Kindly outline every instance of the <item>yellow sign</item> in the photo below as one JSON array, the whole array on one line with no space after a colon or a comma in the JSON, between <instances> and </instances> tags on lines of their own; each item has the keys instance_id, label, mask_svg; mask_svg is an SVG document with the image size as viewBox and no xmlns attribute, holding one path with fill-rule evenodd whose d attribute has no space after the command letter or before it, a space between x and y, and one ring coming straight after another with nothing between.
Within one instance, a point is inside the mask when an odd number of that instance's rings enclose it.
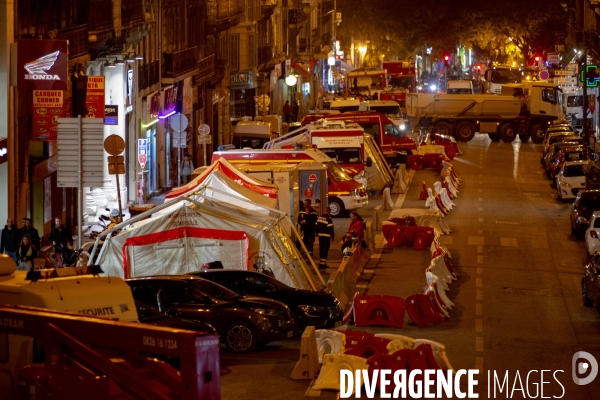
<instances>
[{"instance_id":1,"label":"yellow sign","mask_svg":"<svg viewBox=\"0 0 600 400\"><path fill-rule=\"evenodd\" d=\"M46 107L63 107L63 99L64 91L60 90L33 90L33 107L37 108Z\"/></svg>"}]
</instances>

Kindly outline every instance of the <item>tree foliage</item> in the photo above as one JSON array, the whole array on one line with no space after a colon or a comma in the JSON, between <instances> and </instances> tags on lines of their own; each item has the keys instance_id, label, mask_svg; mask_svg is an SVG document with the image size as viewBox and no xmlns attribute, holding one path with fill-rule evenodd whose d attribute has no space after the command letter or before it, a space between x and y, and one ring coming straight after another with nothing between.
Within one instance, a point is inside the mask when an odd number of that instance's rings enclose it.
<instances>
[{"instance_id":1,"label":"tree foliage","mask_svg":"<svg viewBox=\"0 0 600 400\"><path fill-rule=\"evenodd\" d=\"M398 0L337 0L343 15L343 21L337 32L344 49L348 54L352 43L368 46L364 59L367 65L378 65L382 59L405 58L411 55L423 53L425 47L433 47L433 57L455 51L457 45L473 50L480 61L492 60L502 62L525 62L535 54L553 50L555 31L565 30L566 18L558 0L504 0L500 2L491 2L475 0L420 0L416 1Z\"/></svg>"}]
</instances>

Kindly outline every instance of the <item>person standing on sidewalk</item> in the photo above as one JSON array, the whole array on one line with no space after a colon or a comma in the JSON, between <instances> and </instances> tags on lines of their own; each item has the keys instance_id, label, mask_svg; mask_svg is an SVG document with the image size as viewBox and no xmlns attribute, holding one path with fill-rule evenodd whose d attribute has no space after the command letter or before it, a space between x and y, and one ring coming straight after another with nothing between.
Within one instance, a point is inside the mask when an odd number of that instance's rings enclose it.
<instances>
[{"instance_id":1,"label":"person standing on sidewalk","mask_svg":"<svg viewBox=\"0 0 600 400\"><path fill-rule=\"evenodd\" d=\"M300 227L300 231L302 235L302 240L304 244L307 249L310 256L312 257L315 238L315 232L318 215L315 209L311 207L312 202L309 198L304 201L304 209L299 212L298 219L298 224Z\"/></svg>"},{"instance_id":2,"label":"person standing on sidewalk","mask_svg":"<svg viewBox=\"0 0 600 400\"><path fill-rule=\"evenodd\" d=\"M17 265L18 263L18 258L17 254L19 245L21 240L21 234L19 229L14 225L14 220L11 218L7 218L7 223L3 230L2 230L0 242L0 253L9 255L14 260Z\"/></svg>"},{"instance_id":3,"label":"person standing on sidewalk","mask_svg":"<svg viewBox=\"0 0 600 400\"><path fill-rule=\"evenodd\" d=\"M319 251L320 255L319 268L327 268L327 262L328 254L331 244L334 239L334 229L333 222L331 218L328 213L323 213L318 219L316 225L316 233L319 239Z\"/></svg>"},{"instance_id":4,"label":"person standing on sidewalk","mask_svg":"<svg viewBox=\"0 0 600 400\"><path fill-rule=\"evenodd\" d=\"M351 248L354 242L355 241L362 244L363 248L366 248L366 244L364 242L364 237L365 223L362 217L355 211L350 212L351 222L347 232L343 239L343 243L341 248L342 254L347 247Z\"/></svg>"},{"instance_id":5,"label":"person standing on sidewalk","mask_svg":"<svg viewBox=\"0 0 600 400\"><path fill-rule=\"evenodd\" d=\"M68 247L73 245L73 240L71 235L67 228L62 225L62 218L56 216L55 221L55 225L52 229L49 235L49 240L53 246L53 252L56 258L57 262L57 266L60 267L63 265L63 254L67 251Z\"/></svg>"},{"instance_id":6,"label":"person standing on sidewalk","mask_svg":"<svg viewBox=\"0 0 600 400\"><path fill-rule=\"evenodd\" d=\"M289 101L286 100L285 105L284 103L283 110L284 122L289 123L291 122L292 108L289 102Z\"/></svg>"},{"instance_id":7,"label":"person standing on sidewalk","mask_svg":"<svg viewBox=\"0 0 600 400\"><path fill-rule=\"evenodd\" d=\"M28 236L32 245L34 246L36 250L40 250L40 239L37 228L36 230L32 225L32 222L30 218L25 217L23 220L23 225L24 225L21 229L21 237Z\"/></svg>"},{"instance_id":8,"label":"person standing on sidewalk","mask_svg":"<svg viewBox=\"0 0 600 400\"><path fill-rule=\"evenodd\" d=\"M184 159L182 165L182 182L185 186L190 180L191 174L193 173L194 169L193 163L191 159L191 155L187 152L184 156Z\"/></svg>"}]
</instances>

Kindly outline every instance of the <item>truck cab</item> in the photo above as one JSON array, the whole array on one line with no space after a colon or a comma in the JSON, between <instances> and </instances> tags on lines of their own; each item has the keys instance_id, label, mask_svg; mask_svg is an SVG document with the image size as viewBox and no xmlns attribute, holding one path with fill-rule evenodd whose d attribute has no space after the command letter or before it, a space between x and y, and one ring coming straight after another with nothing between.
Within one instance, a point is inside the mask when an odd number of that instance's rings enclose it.
<instances>
[{"instance_id":1,"label":"truck cab","mask_svg":"<svg viewBox=\"0 0 600 400\"><path fill-rule=\"evenodd\" d=\"M237 148L251 148L255 149L262 148L264 144L273 138L274 136L271 131L271 125L269 122L259 121L240 121L235 127L233 134L233 145Z\"/></svg>"},{"instance_id":2,"label":"truck cab","mask_svg":"<svg viewBox=\"0 0 600 400\"><path fill-rule=\"evenodd\" d=\"M383 114L390 118L397 128L402 132L408 131L409 121L405 118L398 102L391 100L368 100L361 102L359 111L364 111L375 112Z\"/></svg>"},{"instance_id":3,"label":"truck cab","mask_svg":"<svg viewBox=\"0 0 600 400\"><path fill-rule=\"evenodd\" d=\"M240 150L218 151L213 153L212 163L222 156L233 165L240 164L258 165L275 163L290 164L298 164L310 162L319 162L327 167L328 201L332 211L332 216L337 217L341 216L347 211L358 209L368 204L368 196L365 187L353 179L334 161L319 150L310 148L303 148L299 150L291 149L282 149L272 150L268 149L256 150L244 149Z\"/></svg>"},{"instance_id":4,"label":"truck cab","mask_svg":"<svg viewBox=\"0 0 600 400\"><path fill-rule=\"evenodd\" d=\"M355 113L346 113L327 116L326 120L352 122L356 123L362 127L365 133L371 135L380 148L387 162L391 165L395 164L398 150L405 149L416 150L416 145L413 139L407 137L405 133L399 130L393 122L386 115L372 112L359 112ZM302 126L312 123L321 118L323 116L309 115L302 120Z\"/></svg>"}]
</instances>

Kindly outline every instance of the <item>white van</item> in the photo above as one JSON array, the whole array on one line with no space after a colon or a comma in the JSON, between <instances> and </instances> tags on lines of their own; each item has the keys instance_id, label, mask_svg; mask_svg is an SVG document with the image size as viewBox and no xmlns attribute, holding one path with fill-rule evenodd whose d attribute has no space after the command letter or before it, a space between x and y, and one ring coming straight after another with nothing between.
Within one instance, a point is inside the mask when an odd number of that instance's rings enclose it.
<instances>
[{"instance_id":1,"label":"white van","mask_svg":"<svg viewBox=\"0 0 600 400\"><path fill-rule=\"evenodd\" d=\"M262 148L265 143L275 138L271 131L271 125L269 122L259 121L240 121L235 127L233 134L233 146L238 149L247 148L258 149Z\"/></svg>"},{"instance_id":2,"label":"white van","mask_svg":"<svg viewBox=\"0 0 600 400\"><path fill-rule=\"evenodd\" d=\"M449 94L474 94L474 89L472 80L451 80L447 82L447 86L446 93Z\"/></svg>"}]
</instances>

